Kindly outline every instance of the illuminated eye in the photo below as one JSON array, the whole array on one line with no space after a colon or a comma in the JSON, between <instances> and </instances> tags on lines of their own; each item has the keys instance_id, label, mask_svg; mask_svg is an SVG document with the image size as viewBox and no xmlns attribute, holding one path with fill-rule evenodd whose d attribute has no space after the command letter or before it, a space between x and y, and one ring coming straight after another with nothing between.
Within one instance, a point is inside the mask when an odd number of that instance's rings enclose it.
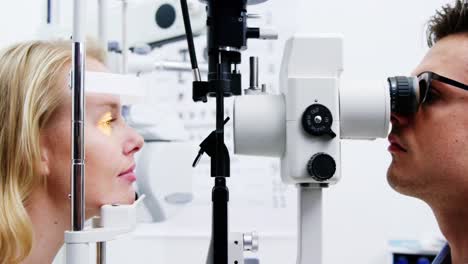
<instances>
[{"instance_id":1,"label":"illuminated eye","mask_svg":"<svg viewBox=\"0 0 468 264\"><path fill-rule=\"evenodd\" d=\"M105 123L107 126L111 126L112 122L116 120L114 119L109 120L105 121Z\"/></svg>"},{"instance_id":2,"label":"illuminated eye","mask_svg":"<svg viewBox=\"0 0 468 264\"><path fill-rule=\"evenodd\" d=\"M98 123L98 128L106 135L110 135L112 131L112 122L115 121L110 112L107 112L100 120Z\"/></svg>"}]
</instances>

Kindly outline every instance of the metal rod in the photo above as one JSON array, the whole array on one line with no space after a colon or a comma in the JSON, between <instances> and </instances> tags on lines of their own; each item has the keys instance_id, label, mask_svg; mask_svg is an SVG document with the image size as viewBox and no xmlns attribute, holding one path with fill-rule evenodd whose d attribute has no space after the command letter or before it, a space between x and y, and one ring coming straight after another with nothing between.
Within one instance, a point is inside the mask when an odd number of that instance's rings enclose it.
<instances>
[{"instance_id":1,"label":"metal rod","mask_svg":"<svg viewBox=\"0 0 468 264\"><path fill-rule=\"evenodd\" d=\"M97 249L96 260L97 264L106 264L106 242L97 242Z\"/></svg>"},{"instance_id":2,"label":"metal rod","mask_svg":"<svg viewBox=\"0 0 468 264\"><path fill-rule=\"evenodd\" d=\"M205 72L209 71L207 65L201 64L202 68L194 70L192 69L190 64L184 62L170 61L158 61L153 63L154 67L155 70L172 71L180 71L187 72L191 71L193 73L195 82L196 81L201 81L200 71L201 72Z\"/></svg>"},{"instance_id":3,"label":"metal rod","mask_svg":"<svg viewBox=\"0 0 468 264\"><path fill-rule=\"evenodd\" d=\"M47 12L46 23L55 27L57 27L61 25L61 13L60 0L47 0Z\"/></svg>"},{"instance_id":4,"label":"metal rod","mask_svg":"<svg viewBox=\"0 0 468 264\"><path fill-rule=\"evenodd\" d=\"M225 167L224 152L224 117L224 88L220 84L216 88L216 147L215 158L216 156L215 177L225 177L225 170L224 165ZM219 80L224 80L224 75L222 71L222 66L221 61L218 67L217 75Z\"/></svg>"},{"instance_id":5,"label":"metal rod","mask_svg":"<svg viewBox=\"0 0 468 264\"><path fill-rule=\"evenodd\" d=\"M184 26L185 29L188 46L191 64L192 68L194 71L194 77L195 81L199 81L201 80L200 73L197 74L198 65L197 61L195 48L193 39L193 35L191 25L189 11L187 3L187 0L182 0L180 2L181 4L181 8L183 16Z\"/></svg>"},{"instance_id":6,"label":"metal rod","mask_svg":"<svg viewBox=\"0 0 468 264\"><path fill-rule=\"evenodd\" d=\"M249 88L253 89L257 89L259 86L259 77L258 79L259 71L259 64L258 57L254 56L251 56L250 59L250 86Z\"/></svg>"},{"instance_id":7,"label":"metal rod","mask_svg":"<svg viewBox=\"0 0 468 264\"><path fill-rule=\"evenodd\" d=\"M52 15L52 9L51 11L52 7L52 5L51 1L53 0L47 0L47 10L46 23L48 24L52 24L52 17L51 19Z\"/></svg>"},{"instance_id":8,"label":"metal rod","mask_svg":"<svg viewBox=\"0 0 468 264\"><path fill-rule=\"evenodd\" d=\"M192 69L192 70L194 81L201 81L201 78L200 71L197 67L196 69Z\"/></svg>"},{"instance_id":9,"label":"metal rod","mask_svg":"<svg viewBox=\"0 0 468 264\"><path fill-rule=\"evenodd\" d=\"M104 51L108 51L108 29L107 31L108 25L107 21L108 15L108 0L98 0L98 34L99 42Z\"/></svg>"},{"instance_id":10,"label":"metal rod","mask_svg":"<svg viewBox=\"0 0 468 264\"><path fill-rule=\"evenodd\" d=\"M225 160L224 127L224 87L218 82L216 88L216 107L215 154L213 158L215 165L214 167L215 171L211 173L215 178L215 185L212 192L212 201L213 205L212 222L213 258L213 264L228 264L228 232L229 228L228 217L228 201L229 191L226 185L226 170L229 160ZM223 62L220 50L216 38L216 25L212 24L209 28L208 33L208 42L209 52L213 52L209 59L209 72L213 72L214 81L221 81L226 79L225 72L229 72L230 64ZM209 16L213 17L217 15L213 10L216 10L215 1L211 0L208 7Z\"/></svg>"},{"instance_id":11,"label":"metal rod","mask_svg":"<svg viewBox=\"0 0 468 264\"><path fill-rule=\"evenodd\" d=\"M85 63L85 55L84 30L83 26L85 11L85 0L74 0L73 34L72 59L72 106L71 152L72 157L71 176L71 226L73 231L80 231L84 228L85 214L85 155L84 137L85 99L84 93Z\"/></svg>"},{"instance_id":12,"label":"metal rod","mask_svg":"<svg viewBox=\"0 0 468 264\"><path fill-rule=\"evenodd\" d=\"M212 192L212 202L213 206L212 211L212 242L213 263L210 264L228 264L228 229L229 231L228 224L228 189L226 185L226 179L223 177L215 177L215 185Z\"/></svg>"},{"instance_id":13,"label":"metal rod","mask_svg":"<svg viewBox=\"0 0 468 264\"><path fill-rule=\"evenodd\" d=\"M297 264L323 263L322 248L323 240L322 233L323 224L322 217L323 213L322 208L322 188L318 186L303 184L298 186L298 246Z\"/></svg>"},{"instance_id":14,"label":"metal rod","mask_svg":"<svg viewBox=\"0 0 468 264\"><path fill-rule=\"evenodd\" d=\"M129 49L128 46L127 25L127 19L128 1L126 0L122 0L122 51L122 73L125 74L128 72L128 53Z\"/></svg>"}]
</instances>

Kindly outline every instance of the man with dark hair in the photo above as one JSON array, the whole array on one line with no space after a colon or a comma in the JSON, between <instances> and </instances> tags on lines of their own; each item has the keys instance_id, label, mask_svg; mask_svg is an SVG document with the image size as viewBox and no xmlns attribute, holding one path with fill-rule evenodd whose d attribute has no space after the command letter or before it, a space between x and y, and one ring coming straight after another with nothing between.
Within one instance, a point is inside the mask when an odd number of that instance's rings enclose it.
<instances>
[{"instance_id":1,"label":"man with dark hair","mask_svg":"<svg viewBox=\"0 0 468 264\"><path fill-rule=\"evenodd\" d=\"M441 264L445 263L464 264L468 263L468 85L468 0L457 0L455 4L445 6L432 17L428 26L428 43L431 48L412 74L427 82L428 89L422 91L422 98L418 111L411 115L392 114L392 131L389 136L390 145L389 150L392 155L392 162L388 170L387 177L389 184L398 192L421 199L430 206L448 243L433 263Z\"/></svg>"}]
</instances>

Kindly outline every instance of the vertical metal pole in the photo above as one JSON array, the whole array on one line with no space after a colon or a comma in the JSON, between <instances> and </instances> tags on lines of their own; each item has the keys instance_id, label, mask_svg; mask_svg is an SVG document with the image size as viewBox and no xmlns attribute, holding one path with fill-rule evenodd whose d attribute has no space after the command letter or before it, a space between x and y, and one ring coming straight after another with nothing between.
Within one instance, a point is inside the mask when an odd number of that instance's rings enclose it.
<instances>
[{"instance_id":1,"label":"vertical metal pole","mask_svg":"<svg viewBox=\"0 0 468 264\"><path fill-rule=\"evenodd\" d=\"M96 262L99 264L106 264L106 242L99 242L97 243L97 247Z\"/></svg>"},{"instance_id":2,"label":"vertical metal pole","mask_svg":"<svg viewBox=\"0 0 468 264\"><path fill-rule=\"evenodd\" d=\"M125 74L128 72L128 49L129 51L128 45L127 26L128 20L127 16L128 6L128 1L126 0L122 0L122 51L122 73Z\"/></svg>"},{"instance_id":3,"label":"vertical metal pole","mask_svg":"<svg viewBox=\"0 0 468 264\"><path fill-rule=\"evenodd\" d=\"M60 0L47 0L47 14L46 23L53 26L57 27L61 25L61 11Z\"/></svg>"},{"instance_id":4,"label":"vertical metal pole","mask_svg":"<svg viewBox=\"0 0 468 264\"><path fill-rule=\"evenodd\" d=\"M259 62L258 57L254 56L250 57L250 84L249 88L253 89L257 89L259 86Z\"/></svg>"},{"instance_id":5,"label":"vertical metal pole","mask_svg":"<svg viewBox=\"0 0 468 264\"><path fill-rule=\"evenodd\" d=\"M230 73L230 64L222 61L218 39L218 27L222 27L215 22L223 15L219 13L223 2L221 1L209 0L207 12L209 18L207 24L207 40L209 59L209 65L208 82L212 81L215 83L216 101L215 155L211 159L212 166L211 173L215 180L215 185L212 191L212 201L213 207L212 220L213 264L228 264L228 234L229 230L228 215L228 210L229 190L226 185L226 177L230 177L227 170L230 160L225 160L224 127L224 92L223 81L228 81L226 75ZM224 85L230 85L230 82L224 82Z\"/></svg>"},{"instance_id":6,"label":"vertical metal pole","mask_svg":"<svg viewBox=\"0 0 468 264\"><path fill-rule=\"evenodd\" d=\"M47 14L46 17L46 24L52 24L52 4L51 0L47 0L46 7Z\"/></svg>"},{"instance_id":7,"label":"vertical metal pole","mask_svg":"<svg viewBox=\"0 0 468 264\"><path fill-rule=\"evenodd\" d=\"M215 170L214 174L215 178L215 185L212 192L213 214L212 226L213 240L213 256L214 264L228 264L228 195L229 191L226 185L225 165L224 140L224 89L222 86L218 86L216 92L216 139L215 156L211 159L215 158ZM219 61L217 73L218 79L222 80L224 79L224 75L222 71L221 61Z\"/></svg>"},{"instance_id":8,"label":"vertical metal pole","mask_svg":"<svg viewBox=\"0 0 468 264\"><path fill-rule=\"evenodd\" d=\"M84 28L85 0L74 0L73 32L72 61L72 78L71 82L72 88L72 109L71 152L72 158L71 165L71 223L72 231L80 231L84 228L85 214L85 158L84 135L85 101L84 91L85 69L85 53Z\"/></svg>"},{"instance_id":9,"label":"vertical metal pole","mask_svg":"<svg viewBox=\"0 0 468 264\"><path fill-rule=\"evenodd\" d=\"M302 184L298 186L298 247L297 264L322 264L323 259L322 256L323 255L322 248L323 243L322 234L323 223L322 218L323 213L322 208L322 187L305 184Z\"/></svg>"},{"instance_id":10,"label":"vertical metal pole","mask_svg":"<svg viewBox=\"0 0 468 264\"><path fill-rule=\"evenodd\" d=\"M107 32L108 24L108 19L107 21L108 15L108 0L98 0L98 32L99 42L104 51L108 51L108 30Z\"/></svg>"}]
</instances>

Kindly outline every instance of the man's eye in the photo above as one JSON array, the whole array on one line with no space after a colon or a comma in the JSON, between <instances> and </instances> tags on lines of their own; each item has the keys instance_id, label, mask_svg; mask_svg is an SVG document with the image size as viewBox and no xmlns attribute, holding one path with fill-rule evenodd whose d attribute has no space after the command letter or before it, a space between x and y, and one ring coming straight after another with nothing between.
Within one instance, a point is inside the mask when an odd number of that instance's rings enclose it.
<instances>
[{"instance_id":1,"label":"man's eye","mask_svg":"<svg viewBox=\"0 0 468 264\"><path fill-rule=\"evenodd\" d=\"M429 89L431 90L427 93L426 97L425 102L429 104L432 103L438 99L439 95L433 90L435 89Z\"/></svg>"}]
</instances>

